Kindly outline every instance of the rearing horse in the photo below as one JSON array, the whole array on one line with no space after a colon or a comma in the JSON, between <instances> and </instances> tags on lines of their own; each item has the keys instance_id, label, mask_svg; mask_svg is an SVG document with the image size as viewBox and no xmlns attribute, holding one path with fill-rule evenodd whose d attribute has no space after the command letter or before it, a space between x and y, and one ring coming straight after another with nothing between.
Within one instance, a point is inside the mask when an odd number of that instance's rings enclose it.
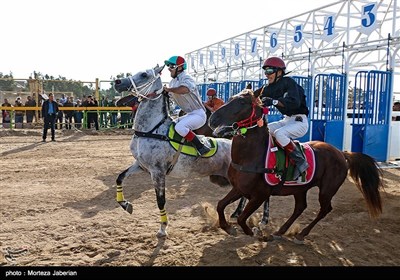
<instances>
[{"instance_id":1,"label":"rearing horse","mask_svg":"<svg viewBox=\"0 0 400 280\"><path fill-rule=\"evenodd\" d=\"M253 231L249 227L246 222L250 215L259 208L261 204L269 199L270 195L281 196L293 195L295 199L295 207L292 215L272 236L279 239L307 207L307 190L318 185L320 209L315 219L299 233L295 235L295 242L302 243L314 226L332 210L331 200L343 183L350 170L350 175L365 199L371 217L377 217L382 211L381 197L379 191L383 187L382 172L377 166L374 159L364 153L343 152L328 143L317 141L306 142L314 152L315 158L315 168L314 175L310 181L300 186L289 186L285 185L277 187L268 184L265 179L265 174L272 171L265 168L265 157L270 139L267 123L263 123L263 109L257 93L245 89L241 94L237 95L211 115L209 123L217 136L233 133L231 156L232 162L229 168L228 175L233 188L218 204L217 209L220 227L230 234L234 234L236 230L226 221L224 210L227 205L244 196L249 200L243 211L236 220L247 235L254 235Z\"/></svg>"},{"instance_id":2,"label":"rearing horse","mask_svg":"<svg viewBox=\"0 0 400 280\"><path fill-rule=\"evenodd\" d=\"M133 128L134 132L131 142L130 147L134 160L132 165L117 177L117 201L127 212L132 213L132 204L125 200L122 190L122 183L125 176L146 172L150 175L156 194L157 203L160 213L161 225L156 237L165 237L167 234L166 230L168 222L165 206L166 201L165 194L165 183L167 175L178 178L192 178L209 176L212 183L222 186L229 185L227 173L230 162L230 151L232 141L227 139L214 139L216 144L216 151L214 155L206 157L191 156L173 148L169 141L176 141L170 138L169 133L173 121L168 112L168 97L164 94L160 75L164 67L164 66L146 70L129 77L115 81L115 88L118 92L131 91L138 97L140 102L137 110Z\"/></svg>"}]
</instances>

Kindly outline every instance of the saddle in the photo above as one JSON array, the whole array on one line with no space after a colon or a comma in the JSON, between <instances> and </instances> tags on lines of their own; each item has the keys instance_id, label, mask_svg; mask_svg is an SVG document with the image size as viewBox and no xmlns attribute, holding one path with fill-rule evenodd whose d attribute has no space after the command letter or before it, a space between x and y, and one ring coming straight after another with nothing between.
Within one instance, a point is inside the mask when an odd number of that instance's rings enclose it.
<instances>
[{"instance_id":1,"label":"saddle","mask_svg":"<svg viewBox=\"0 0 400 280\"><path fill-rule=\"evenodd\" d=\"M310 182L314 176L315 170L315 157L313 149L306 143L302 144L301 145L298 141L294 141L295 145L300 148L309 165L308 169L300 176L298 180L293 180L294 167L295 169L294 163L292 163L290 159L281 146L277 144L276 140L270 135L269 140L268 147L265 158L265 167L270 169L274 169L276 173L265 173L265 179L266 183L272 186L277 185L284 180L283 185L286 186L295 186L304 185Z\"/></svg>"},{"instance_id":2,"label":"saddle","mask_svg":"<svg viewBox=\"0 0 400 280\"><path fill-rule=\"evenodd\" d=\"M169 142L172 147L177 151L179 150L181 145L183 145L180 152L186 155L197 157L199 156L195 147L192 142L190 142L185 139L181 136L175 131L175 123L172 123L169 128L168 133ZM215 138L207 137L203 136L205 137L200 140L204 141L208 141L209 143L210 151L202 156L202 157L206 158L211 157L217 152L218 144L218 143Z\"/></svg>"}]
</instances>

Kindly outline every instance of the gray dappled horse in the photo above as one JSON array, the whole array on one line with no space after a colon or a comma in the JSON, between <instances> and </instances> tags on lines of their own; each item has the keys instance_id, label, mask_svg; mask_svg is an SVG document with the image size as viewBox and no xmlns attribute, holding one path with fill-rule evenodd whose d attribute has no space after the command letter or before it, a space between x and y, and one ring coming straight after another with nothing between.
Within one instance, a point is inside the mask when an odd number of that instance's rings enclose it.
<instances>
[{"instance_id":1,"label":"gray dappled horse","mask_svg":"<svg viewBox=\"0 0 400 280\"><path fill-rule=\"evenodd\" d=\"M117 201L127 212L132 213L132 204L125 199L122 192L122 183L124 178L132 174L145 173L149 174L156 192L157 205L160 211L161 226L157 234L158 238L167 236L166 228L168 224L168 220L165 208L165 183L167 175L177 178L192 178L209 176L211 182L223 187L229 185L227 174L231 158L231 140L222 138L216 139L218 147L217 152L212 157L197 157L183 154L173 148L169 142L168 131L173 121L168 112L168 99L163 93L163 87L160 75L164 67L157 67L139 72L132 76L114 81L117 92L130 91L139 98L140 102L134 122L134 134L131 141L130 147L134 160L132 165L117 177Z\"/></svg>"}]
</instances>

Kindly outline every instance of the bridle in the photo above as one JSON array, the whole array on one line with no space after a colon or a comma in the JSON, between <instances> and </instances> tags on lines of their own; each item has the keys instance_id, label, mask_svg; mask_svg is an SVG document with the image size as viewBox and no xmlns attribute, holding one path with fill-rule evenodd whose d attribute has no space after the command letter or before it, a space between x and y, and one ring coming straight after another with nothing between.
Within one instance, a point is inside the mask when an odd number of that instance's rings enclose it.
<instances>
[{"instance_id":1,"label":"bridle","mask_svg":"<svg viewBox=\"0 0 400 280\"><path fill-rule=\"evenodd\" d=\"M243 136L247 131L248 130L257 127L263 126L264 124L263 119L264 115L268 115L268 109L264 107L260 117L257 116L256 111L256 107L258 107L258 105L255 100L252 103L252 111L249 117L243 120L235 122L230 126L233 130L232 134L233 136L237 135L241 135Z\"/></svg>"},{"instance_id":2,"label":"bridle","mask_svg":"<svg viewBox=\"0 0 400 280\"><path fill-rule=\"evenodd\" d=\"M131 75L128 78L131 83L131 85L128 89L128 91L131 91L133 95L137 96L139 101L143 99L157 99L161 97L161 94L163 90L162 86L159 90L158 90L154 92L156 96L157 97L151 98L153 97L148 97L149 94L151 94L150 90L152 86L161 76L161 74L160 74L162 70L156 74L154 70L155 69L151 69L153 77L154 78L150 80L142 85L138 86L136 84Z\"/></svg>"}]
</instances>

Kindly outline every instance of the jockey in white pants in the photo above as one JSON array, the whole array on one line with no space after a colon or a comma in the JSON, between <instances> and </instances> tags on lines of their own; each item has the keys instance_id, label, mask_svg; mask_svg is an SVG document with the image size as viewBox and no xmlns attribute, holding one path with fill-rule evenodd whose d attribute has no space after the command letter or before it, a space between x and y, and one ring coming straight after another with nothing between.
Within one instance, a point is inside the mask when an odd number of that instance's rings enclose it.
<instances>
[{"instance_id":1,"label":"jockey in white pants","mask_svg":"<svg viewBox=\"0 0 400 280\"><path fill-rule=\"evenodd\" d=\"M296 166L293 176L294 180L298 177L309 167L307 162L301 152L293 142L292 139L298 138L304 136L308 130L308 117L309 111L306 105L306 97L304 93L304 89L299 85L290 77L285 77L285 72L286 66L283 60L278 57L269 57L264 63L263 68L268 79L268 85L262 88L260 96L264 106L274 106L284 115L284 119L276 122L267 123L269 130L276 140L284 149Z\"/></svg>"},{"instance_id":2,"label":"jockey in white pants","mask_svg":"<svg viewBox=\"0 0 400 280\"><path fill-rule=\"evenodd\" d=\"M164 62L170 72L171 77L173 78L170 82L168 87L164 85L164 91L169 93L176 103L187 115L178 118L176 122L175 129L177 133L189 141L193 143L197 150L199 155L203 155L210 151L210 149L206 144L201 142L192 131L201 128L207 121L206 111L197 88L195 81L189 74L185 72L187 65L183 57L179 56L173 56Z\"/></svg>"}]
</instances>

